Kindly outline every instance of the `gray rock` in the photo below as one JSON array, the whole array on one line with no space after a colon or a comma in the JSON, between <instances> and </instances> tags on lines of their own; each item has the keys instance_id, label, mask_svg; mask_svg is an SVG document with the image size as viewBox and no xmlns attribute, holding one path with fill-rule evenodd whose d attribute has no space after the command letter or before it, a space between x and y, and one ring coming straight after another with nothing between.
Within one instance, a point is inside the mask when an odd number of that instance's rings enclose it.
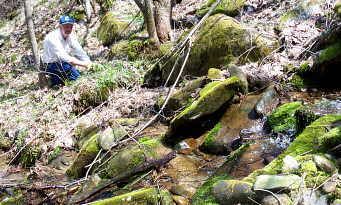
<instances>
[{"instance_id":1,"label":"gray rock","mask_svg":"<svg viewBox=\"0 0 341 205\"><path fill-rule=\"evenodd\" d=\"M247 93L248 91L248 83L246 74L239 68L235 65L234 64L230 64L228 67L228 70L232 78L232 76L234 76L238 77L241 81L241 85L242 91L243 93Z\"/></svg>"},{"instance_id":2,"label":"gray rock","mask_svg":"<svg viewBox=\"0 0 341 205\"><path fill-rule=\"evenodd\" d=\"M255 106L255 110L258 115L264 116L269 114L275 109L279 102L279 96L273 85L271 86L269 86L262 94L262 95L261 99L257 102Z\"/></svg>"},{"instance_id":3,"label":"gray rock","mask_svg":"<svg viewBox=\"0 0 341 205\"><path fill-rule=\"evenodd\" d=\"M113 129L110 127L109 127L102 132L98 138L98 141L100 145L104 150L108 150L123 137L128 133L122 128L123 127L118 126Z\"/></svg>"},{"instance_id":4,"label":"gray rock","mask_svg":"<svg viewBox=\"0 0 341 205\"><path fill-rule=\"evenodd\" d=\"M315 155L313 159L316 164L318 167L319 168L324 171L328 173L331 173L335 171L336 169L336 168L333 162L332 162L326 158L322 156L316 155Z\"/></svg>"},{"instance_id":5,"label":"gray rock","mask_svg":"<svg viewBox=\"0 0 341 205\"><path fill-rule=\"evenodd\" d=\"M276 175L261 175L256 178L256 181L254 185L254 190L260 189L271 190L291 189L297 189L300 185L301 179L299 176L295 175L282 175L284 176Z\"/></svg>"},{"instance_id":6,"label":"gray rock","mask_svg":"<svg viewBox=\"0 0 341 205\"><path fill-rule=\"evenodd\" d=\"M288 205L292 204L292 202L290 198L287 194L276 194L276 196L278 199L278 200L272 195L265 196L262 200L261 203L263 205L280 205L278 204L284 205ZM278 201L279 199L280 203Z\"/></svg>"},{"instance_id":7,"label":"gray rock","mask_svg":"<svg viewBox=\"0 0 341 205\"><path fill-rule=\"evenodd\" d=\"M245 182L237 180L221 180L214 184L213 189L212 191L214 196L219 203L223 205L230 205L249 201L248 197L251 197L255 194L252 190L252 184Z\"/></svg>"},{"instance_id":8,"label":"gray rock","mask_svg":"<svg viewBox=\"0 0 341 205\"><path fill-rule=\"evenodd\" d=\"M322 188L324 192L329 193L334 192L336 189L337 183L334 181L329 181L325 183Z\"/></svg>"},{"instance_id":9,"label":"gray rock","mask_svg":"<svg viewBox=\"0 0 341 205\"><path fill-rule=\"evenodd\" d=\"M300 166L296 159L294 157L287 155L283 160L283 166L282 168L283 172L289 173L300 168L298 167Z\"/></svg>"},{"instance_id":10,"label":"gray rock","mask_svg":"<svg viewBox=\"0 0 341 205\"><path fill-rule=\"evenodd\" d=\"M311 190L307 190L301 195L301 199L299 203L299 204L306 205L326 205L328 204L326 195L320 195L320 194L316 192Z\"/></svg>"}]
</instances>

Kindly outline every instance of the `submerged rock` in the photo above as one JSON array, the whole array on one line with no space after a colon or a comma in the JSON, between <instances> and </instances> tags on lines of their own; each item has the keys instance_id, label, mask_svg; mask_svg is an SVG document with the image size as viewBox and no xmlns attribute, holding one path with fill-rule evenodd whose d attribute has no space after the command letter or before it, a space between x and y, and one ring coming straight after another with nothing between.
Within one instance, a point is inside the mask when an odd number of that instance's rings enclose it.
<instances>
[{"instance_id":1,"label":"submerged rock","mask_svg":"<svg viewBox=\"0 0 341 205\"><path fill-rule=\"evenodd\" d=\"M239 104L234 104L230 106L224 114L219 123L209 132L205 138L204 142L200 148L202 150L209 153L220 154L227 154L234 149L237 149L233 145L233 143L238 143L238 138L240 143L240 133L243 128L251 127L255 122L256 117L254 111L254 107L256 103L260 97L259 95L249 95Z\"/></svg>"},{"instance_id":2,"label":"submerged rock","mask_svg":"<svg viewBox=\"0 0 341 205\"><path fill-rule=\"evenodd\" d=\"M88 204L95 205L107 205L111 204L120 205L137 205L135 204L144 205L156 204L165 205L174 205L174 203L170 194L168 191L163 189L159 190L156 188L146 188L138 190L129 193L102 200L90 203Z\"/></svg>"}]
</instances>

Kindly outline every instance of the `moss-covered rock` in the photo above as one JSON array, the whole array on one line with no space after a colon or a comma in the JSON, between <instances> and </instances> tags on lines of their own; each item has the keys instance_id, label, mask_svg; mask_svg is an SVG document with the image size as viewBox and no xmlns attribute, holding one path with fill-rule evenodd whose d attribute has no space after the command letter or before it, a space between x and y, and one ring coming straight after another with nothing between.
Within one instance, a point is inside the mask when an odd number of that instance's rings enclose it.
<instances>
[{"instance_id":1,"label":"moss-covered rock","mask_svg":"<svg viewBox=\"0 0 341 205\"><path fill-rule=\"evenodd\" d=\"M285 104L277 108L268 118L267 122L268 124L272 129L275 133L287 133L289 134L296 133L296 119L294 115L296 111L297 110L303 106L301 102L293 102L291 103Z\"/></svg>"},{"instance_id":2,"label":"moss-covered rock","mask_svg":"<svg viewBox=\"0 0 341 205\"><path fill-rule=\"evenodd\" d=\"M207 74L209 68L219 68L232 62L243 62L247 60L256 61L262 56L261 50L252 37L258 35L250 35L249 31L242 26L239 22L232 18L221 14L217 14L206 19L201 29L199 30L191 49L187 63L181 76L191 75L189 76L203 76ZM145 76L145 82L152 85L155 80L152 79L159 79L160 83L165 82L172 70L175 61L175 57L166 65L159 65L152 68ZM170 83L174 82L180 69L181 63L179 63L170 79ZM254 46L254 49L249 49ZM249 50L251 52L245 52Z\"/></svg>"},{"instance_id":3,"label":"moss-covered rock","mask_svg":"<svg viewBox=\"0 0 341 205\"><path fill-rule=\"evenodd\" d=\"M255 195L253 191L252 190L252 184L250 183L237 180L220 180L213 185L212 193L219 202L220 204L225 205L231 205L239 203L248 202L249 202L249 197L253 197Z\"/></svg>"},{"instance_id":4,"label":"moss-covered rock","mask_svg":"<svg viewBox=\"0 0 341 205\"><path fill-rule=\"evenodd\" d=\"M276 175L282 173L283 159L286 155L289 155L296 158L300 163L307 161L312 160L312 155L305 156L304 153L325 153L331 148L335 146L339 143L341 143L341 134L329 135L328 134L334 126L341 121L341 115L327 115L318 119L305 128L303 132L298 136L295 139L289 146L285 152L280 155L268 165L262 169L255 171L243 180L253 183L255 181L255 177L263 174L272 175ZM328 177L327 173L324 172L320 174L324 176L323 178Z\"/></svg>"},{"instance_id":5,"label":"moss-covered rock","mask_svg":"<svg viewBox=\"0 0 341 205\"><path fill-rule=\"evenodd\" d=\"M101 24L97 30L97 36L100 41L106 46L110 45L116 40L120 37L121 37L127 34L128 33L124 30L128 27L128 22L119 21L114 15L113 13L109 12L103 16L101 20Z\"/></svg>"},{"instance_id":6,"label":"moss-covered rock","mask_svg":"<svg viewBox=\"0 0 341 205\"><path fill-rule=\"evenodd\" d=\"M97 142L98 134L92 136L89 140L85 142L74 161L70 167L66 170L66 174L70 177L75 178L79 178L84 176L87 170L88 169L84 167L88 165L95 159L95 158L100 149L100 147Z\"/></svg>"},{"instance_id":7,"label":"moss-covered rock","mask_svg":"<svg viewBox=\"0 0 341 205\"><path fill-rule=\"evenodd\" d=\"M212 195L212 188L215 183L221 180L226 180L230 178L229 176L225 175L218 175L220 176L216 176L212 177L200 187L195 194L192 199L192 205L208 205L206 204L213 205L219 205L219 201Z\"/></svg>"},{"instance_id":8,"label":"moss-covered rock","mask_svg":"<svg viewBox=\"0 0 341 205\"><path fill-rule=\"evenodd\" d=\"M162 157L168 154L171 150L163 145L160 139L156 139L142 138L139 143L141 145L133 145L128 147L122 151L118 153L109 161L106 167L105 173L105 177L112 177L117 175L121 173L135 168L142 164L148 159L157 159Z\"/></svg>"},{"instance_id":9,"label":"moss-covered rock","mask_svg":"<svg viewBox=\"0 0 341 205\"><path fill-rule=\"evenodd\" d=\"M87 110L88 110L92 107L95 107L101 104L107 100L109 96L110 92L113 88L111 84L101 84L97 85L94 83L82 81L78 85L75 89L74 92L75 92L75 96L73 106L73 111L77 114L82 113Z\"/></svg>"},{"instance_id":10,"label":"moss-covered rock","mask_svg":"<svg viewBox=\"0 0 341 205\"><path fill-rule=\"evenodd\" d=\"M209 78L207 79L214 80L218 80L225 79L224 73L219 69L215 68L210 68L208 71L207 77Z\"/></svg>"},{"instance_id":11,"label":"moss-covered rock","mask_svg":"<svg viewBox=\"0 0 341 205\"><path fill-rule=\"evenodd\" d=\"M186 107L190 105L194 100L197 95L199 89L200 90L208 81L208 79L204 76L189 82L182 88L178 90L173 94L170 96L169 100L164 109L164 115L167 116L172 116L175 112L184 107ZM157 103L157 107L160 109L164 103L165 99L164 97L160 97Z\"/></svg>"},{"instance_id":12,"label":"moss-covered rock","mask_svg":"<svg viewBox=\"0 0 341 205\"><path fill-rule=\"evenodd\" d=\"M295 111L296 124L297 132L297 133L301 133L304 129L307 126L320 117L320 116L317 115L306 106L303 106L301 107Z\"/></svg>"},{"instance_id":13,"label":"moss-covered rock","mask_svg":"<svg viewBox=\"0 0 341 205\"><path fill-rule=\"evenodd\" d=\"M235 65L233 64L229 64L227 68L231 76L235 76L239 78L241 82L241 92L245 94L248 93L248 83L246 74L240 69Z\"/></svg>"},{"instance_id":14,"label":"moss-covered rock","mask_svg":"<svg viewBox=\"0 0 341 205\"><path fill-rule=\"evenodd\" d=\"M180 133L186 131L186 129L191 129L191 126L197 122L203 117L211 114L218 110L222 105L227 103L234 95L240 88L240 80L236 77L232 77L223 81L212 87L200 96L198 100L195 101L188 107L175 117L171 122L168 130L165 136L165 140L172 138L176 133Z\"/></svg>"},{"instance_id":15,"label":"moss-covered rock","mask_svg":"<svg viewBox=\"0 0 341 205\"><path fill-rule=\"evenodd\" d=\"M220 4L218 4L218 5L213 12L213 14L221 13L225 14L229 16L237 16L244 5L246 1L247 0L235 0L237 1L231 0L222 0ZM210 8L216 1L214 0L209 0L204 6L197 11L197 15L202 16L206 14Z\"/></svg>"},{"instance_id":16,"label":"moss-covered rock","mask_svg":"<svg viewBox=\"0 0 341 205\"><path fill-rule=\"evenodd\" d=\"M90 203L92 205L146 205L157 204L164 205L173 205L174 203L170 194L168 191L163 189L159 190L156 188L146 188L138 190L129 193L102 200Z\"/></svg>"}]
</instances>

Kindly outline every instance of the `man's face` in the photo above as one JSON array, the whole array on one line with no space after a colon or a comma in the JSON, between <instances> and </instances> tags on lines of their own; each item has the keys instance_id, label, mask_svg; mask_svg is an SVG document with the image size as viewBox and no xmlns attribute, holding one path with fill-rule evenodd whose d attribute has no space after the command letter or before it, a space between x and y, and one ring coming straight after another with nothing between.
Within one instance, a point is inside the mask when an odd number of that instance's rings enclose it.
<instances>
[{"instance_id":1,"label":"man's face","mask_svg":"<svg viewBox=\"0 0 341 205\"><path fill-rule=\"evenodd\" d=\"M64 24L60 25L61 32L64 38L67 38L71 33L73 28L73 24Z\"/></svg>"}]
</instances>

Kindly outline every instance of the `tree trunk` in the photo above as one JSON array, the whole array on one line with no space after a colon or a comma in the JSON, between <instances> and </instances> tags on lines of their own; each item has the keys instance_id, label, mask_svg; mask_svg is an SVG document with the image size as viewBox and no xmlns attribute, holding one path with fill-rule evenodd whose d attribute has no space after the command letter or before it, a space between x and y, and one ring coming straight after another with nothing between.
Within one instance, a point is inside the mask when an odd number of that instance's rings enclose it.
<instances>
[{"instance_id":1,"label":"tree trunk","mask_svg":"<svg viewBox=\"0 0 341 205\"><path fill-rule=\"evenodd\" d=\"M39 72L38 76L39 82L39 86L41 87L45 87L47 86L47 82L46 77L44 73L40 72L40 59L38 47L34 31L34 29L32 17L32 7L31 0L25 0L24 6L26 23L29 36L32 47L32 53L34 57L34 61L36 70Z\"/></svg>"},{"instance_id":2,"label":"tree trunk","mask_svg":"<svg viewBox=\"0 0 341 205\"><path fill-rule=\"evenodd\" d=\"M171 36L171 26L172 6L172 0L156 0L154 1L155 9L155 22L157 34L161 43L164 43L170 40Z\"/></svg>"},{"instance_id":3,"label":"tree trunk","mask_svg":"<svg viewBox=\"0 0 341 205\"><path fill-rule=\"evenodd\" d=\"M89 0L84 0L84 8L87 18L88 24L89 24L91 19L92 11L91 1Z\"/></svg>"},{"instance_id":4,"label":"tree trunk","mask_svg":"<svg viewBox=\"0 0 341 205\"><path fill-rule=\"evenodd\" d=\"M144 0L144 5L145 11L143 11L143 15L147 26L147 30L149 35L149 37L153 45L154 44L158 49L160 45L160 42L158 37L157 30L154 17L154 14L152 0Z\"/></svg>"}]
</instances>

